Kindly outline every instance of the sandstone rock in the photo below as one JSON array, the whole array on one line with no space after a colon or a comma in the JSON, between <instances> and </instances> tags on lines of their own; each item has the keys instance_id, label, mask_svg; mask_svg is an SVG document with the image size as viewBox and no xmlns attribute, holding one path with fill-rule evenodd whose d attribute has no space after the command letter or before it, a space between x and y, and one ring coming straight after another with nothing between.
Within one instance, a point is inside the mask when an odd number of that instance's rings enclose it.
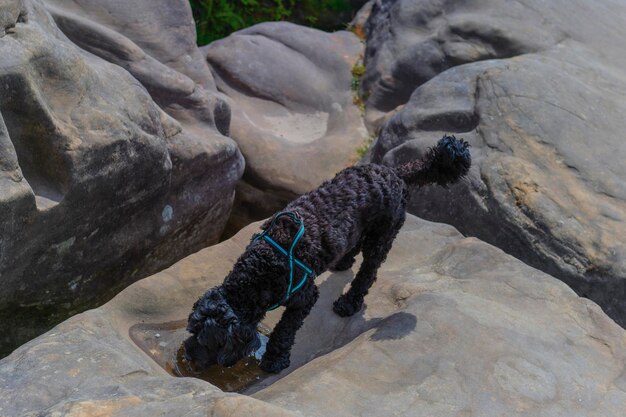
<instances>
[{"instance_id":1,"label":"sandstone rock","mask_svg":"<svg viewBox=\"0 0 626 417\"><path fill-rule=\"evenodd\" d=\"M626 405L626 332L605 315L595 303L579 297L563 283L474 238L463 238L454 228L409 216L361 311L351 318L339 318L331 311L332 302L354 276L352 271L322 275L318 280L322 296L298 334L290 368L279 375L266 378L246 391L253 396L226 394L200 379L171 377L149 357L160 352L143 353L130 338L131 329L138 324L168 327L162 323L183 322L197 296L210 286L220 283L259 225L251 225L230 240L191 255L166 270L130 286L104 306L73 317L46 334L30 342L0 362L0 416L106 415L151 416L159 413L174 416L238 415L362 416L430 416L471 415L620 417ZM275 323L279 310L268 314L267 324Z\"/></svg>"},{"instance_id":2,"label":"sandstone rock","mask_svg":"<svg viewBox=\"0 0 626 417\"><path fill-rule=\"evenodd\" d=\"M186 128L187 134L192 133L200 143L219 141L214 137L209 141L205 140L205 136L218 136L208 130L217 128L223 135L228 135L230 119L230 109L217 92L213 78L206 62L196 45L195 25L188 0L134 0L130 3L111 0L44 0L48 9L59 26L70 39L82 48L126 69L145 86L156 103Z\"/></svg>"},{"instance_id":3,"label":"sandstone rock","mask_svg":"<svg viewBox=\"0 0 626 417\"><path fill-rule=\"evenodd\" d=\"M0 280L3 289L0 293L0 356L72 314L106 301L122 287L173 262L219 238L231 207L235 184L242 172L243 161L235 143L218 132L212 116L190 121L181 116L180 123L162 111L143 87L126 71L78 48L58 28L40 0L5 0L0 3L0 197ZM92 33L112 51L118 46L130 55L141 52L121 42L113 46ZM184 106L179 104L181 114L186 114Z\"/></svg>"},{"instance_id":4,"label":"sandstone rock","mask_svg":"<svg viewBox=\"0 0 626 417\"><path fill-rule=\"evenodd\" d=\"M335 173L358 160L356 150L367 137L360 111L353 101L351 70L362 52L362 45L356 36L349 32L341 31L330 34L284 22L260 24L235 33L224 39L216 41L202 48L212 69L219 90L227 95L233 111L231 134L241 148L246 160L244 180L237 190L237 199L233 222L239 228L253 221L269 216L294 198L314 188L324 181L333 177Z\"/></svg>"},{"instance_id":5,"label":"sandstone rock","mask_svg":"<svg viewBox=\"0 0 626 417\"><path fill-rule=\"evenodd\" d=\"M451 223L465 234L478 237L567 282L575 291L596 301L620 324L626 327L626 250L623 243L626 235L626 142L622 139L626 126L626 75L622 41L626 33L626 6L609 1L526 1L522 2L472 1L449 2L400 0L378 2L369 21L364 92L370 91L368 120L374 125L382 125L381 135L371 151L371 160L394 165L419 156L444 133L455 133L471 141L474 166L470 178L447 191L428 187L414 193L410 211L428 219Z\"/></svg>"}]
</instances>

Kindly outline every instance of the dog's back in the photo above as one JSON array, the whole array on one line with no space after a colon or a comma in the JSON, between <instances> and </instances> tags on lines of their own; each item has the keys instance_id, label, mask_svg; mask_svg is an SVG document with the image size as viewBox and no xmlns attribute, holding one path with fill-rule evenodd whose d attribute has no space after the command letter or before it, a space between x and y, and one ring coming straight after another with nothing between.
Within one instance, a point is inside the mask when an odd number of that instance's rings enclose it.
<instances>
[{"instance_id":1,"label":"dog's back","mask_svg":"<svg viewBox=\"0 0 626 417\"><path fill-rule=\"evenodd\" d=\"M325 270L347 251L356 245L368 227L387 218L395 218L404 214L408 189L393 168L374 164L369 164L344 169L331 180L324 183L316 189L300 197L288 205L284 210L298 212L307 227L301 248L306 248L306 253L299 254L312 264L314 269ZM293 235L290 229L288 236Z\"/></svg>"},{"instance_id":2,"label":"dog's back","mask_svg":"<svg viewBox=\"0 0 626 417\"><path fill-rule=\"evenodd\" d=\"M296 212L302 217L307 228L301 244L302 251L296 252L302 257L319 273L327 269L358 244L364 234L385 226L401 226L404 219L408 194L408 186L434 183L445 186L454 182L466 174L471 164L467 143L452 136L446 136L430 149L422 159L413 161L395 168L374 164L368 164L346 168L340 172L331 180L325 182L318 188L298 198L288 205L284 210ZM278 239L287 239L282 242L287 243L295 230L287 222L284 226L285 234L278 233Z\"/></svg>"}]
</instances>

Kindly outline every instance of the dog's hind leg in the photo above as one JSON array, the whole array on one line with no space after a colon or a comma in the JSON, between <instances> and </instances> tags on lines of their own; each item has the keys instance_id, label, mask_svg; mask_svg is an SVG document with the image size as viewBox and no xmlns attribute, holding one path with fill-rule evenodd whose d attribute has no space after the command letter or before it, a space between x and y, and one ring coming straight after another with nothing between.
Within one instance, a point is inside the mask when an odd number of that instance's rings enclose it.
<instances>
[{"instance_id":1,"label":"dog's hind leg","mask_svg":"<svg viewBox=\"0 0 626 417\"><path fill-rule=\"evenodd\" d=\"M360 268L350 286L349 290L335 301L333 307L333 311L340 316L344 317L352 315L361 309L365 295L367 295L369 289L376 279L376 275L380 265L384 262L396 236L405 219L405 215L403 211L396 219L388 219L377 223L376 227L369 229L363 239L362 245L363 253L363 261Z\"/></svg>"},{"instance_id":2,"label":"dog's hind leg","mask_svg":"<svg viewBox=\"0 0 626 417\"><path fill-rule=\"evenodd\" d=\"M297 331L302 325L304 320L311 310L318 298L319 294L318 288L313 284L306 284L312 287L302 289L290 299L280 320L275 327L269 339L266 350L261 361L260 366L265 372L277 373L286 368L290 365L290 352L295 340L295 335Z\"/></svg>"},{"instance_id":3,"label":"dog's hind leg","mask_svg":"<svg viewBox=\"0 0 626 417\"><path fill-rule=\"evenodd\" d=\"M355 257L361 250L361 241L357 245L348 252L334 265L330 269L333 271L345 271L351 268L355 261Z\"/></svg>"}]
</instances>

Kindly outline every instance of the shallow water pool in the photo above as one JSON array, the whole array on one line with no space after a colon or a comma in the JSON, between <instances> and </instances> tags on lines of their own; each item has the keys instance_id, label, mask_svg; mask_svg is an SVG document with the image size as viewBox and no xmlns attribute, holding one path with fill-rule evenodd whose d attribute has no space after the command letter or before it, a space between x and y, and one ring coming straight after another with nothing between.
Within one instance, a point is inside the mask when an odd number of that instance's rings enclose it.
<instances>
[{"instance_id":1,"label":"shallow water pool","mask_svg":"<svg viewBox=\"0 0 626 417\"><path fill-rule=\"evenodd\" d=\"M260 359L265 351L270 329L260 324L258 329L262 344L254 355L243 359L229 369L218 365L213 365L202 371L195 371L185 359L183 342L190 335L185 329L187 323L186 319L172 322L156 324L137 324L131 327L129 331L130 336L134 343L171 375L179 377L195 377L206 381L226 392L240 392L271 375L261 370L259 366Z\"/></svg>"}]
</instances>

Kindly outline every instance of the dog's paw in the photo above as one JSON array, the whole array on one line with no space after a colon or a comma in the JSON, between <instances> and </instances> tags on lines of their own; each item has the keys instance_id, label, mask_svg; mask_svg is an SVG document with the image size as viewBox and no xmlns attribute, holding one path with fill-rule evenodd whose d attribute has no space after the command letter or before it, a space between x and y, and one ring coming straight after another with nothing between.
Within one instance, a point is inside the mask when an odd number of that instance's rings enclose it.
<instances>
[{"instance_id":1,"label":"dog's paw","mask_svg":"<svg viewBox=\"0 0 626 417\"><path fill-rule=\"evenodd\" d=\"M264 356L261 361L259 366L263 371L271 373L278 373L290 366L290 361L289 357L269 358Z\"/></svg>"},{"instance_id":2,"label":"dog's paw","mask_svg":"<svg viewBox=\"0 0 626 417\"><path fill-rule=\"evenodd\" d=\"M342 317L348 317L353 315L361 309L363 301L357 302L352 301L344 294L335 301L333 305L333 311L338 315Z\"/></svg>"}]
</instances>

